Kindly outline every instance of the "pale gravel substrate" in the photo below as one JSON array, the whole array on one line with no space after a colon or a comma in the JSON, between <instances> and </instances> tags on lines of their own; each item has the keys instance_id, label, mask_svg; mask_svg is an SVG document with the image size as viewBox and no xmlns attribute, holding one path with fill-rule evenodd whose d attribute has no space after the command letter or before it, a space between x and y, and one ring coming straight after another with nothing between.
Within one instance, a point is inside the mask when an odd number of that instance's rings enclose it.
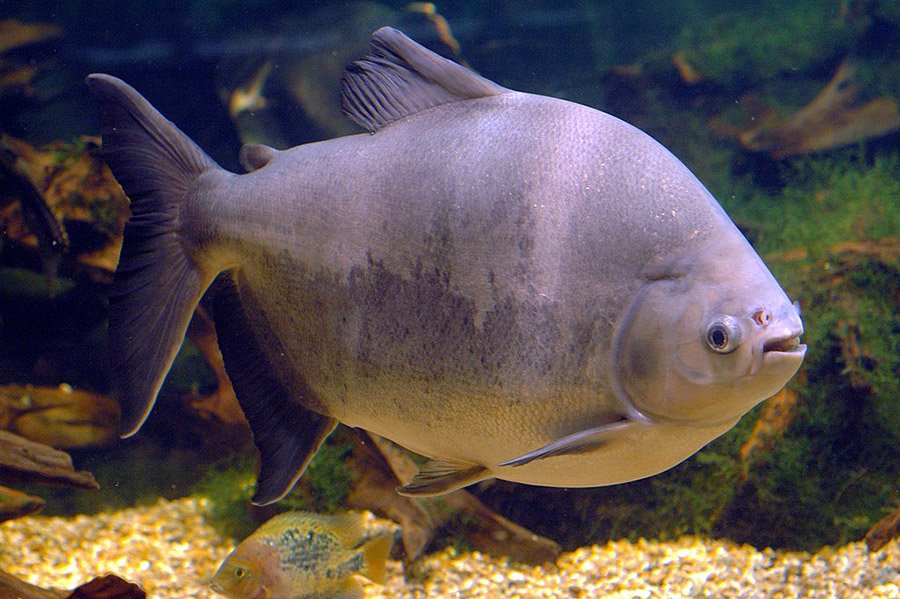
<instances>
[{"instance_id":1,"label":"pale gravel substrate","mask_svg":"<svg viewBox=\"0 0 900 599\"><path fill-rule=\"evenodd\" d=\"M880 551L870 554L861 542L815 554L754 549L721 541L685 538L673 543L640 542L613 542L563 554L554 566L526 567L477 553L458 554L450 549L423 559L417 568L423 578L417 582L404 582L399 564L391 561L387 586L367 585L366 597L414 598L435 597L565 598L600 597L628 599L658 597L820 597L863 598L887 597L900 599L900 541L896 540ZM141 585L151 597L215 597L204 585L227 553L233 548L233 540L221 538L204 520L208 501L202 498L188 498L137 509L73 519L36 517L23 518L0 524L0 567L33 584L70 589L101 573L113 572Z\"/></svg>"}]
</instances>

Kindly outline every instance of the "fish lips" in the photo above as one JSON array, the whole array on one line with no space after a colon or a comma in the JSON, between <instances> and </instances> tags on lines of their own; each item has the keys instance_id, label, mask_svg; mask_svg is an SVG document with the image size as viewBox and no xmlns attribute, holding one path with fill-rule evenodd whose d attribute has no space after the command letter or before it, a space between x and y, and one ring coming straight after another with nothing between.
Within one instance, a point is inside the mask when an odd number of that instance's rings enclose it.
<instances>
[{"instance_id":1,"label":"fish lips","mask_svg":"<svg viewBox=\"0 0 900 599\"><path fill-rule=\"evenodd\" d=\"M763 353L797 354L804 355L807 349L807 345L800 343L800 336L800 332L769 340L763 345Z\"/></svg>"},{"instance_id":2,"label":"fish lips","mask_svg":"<svg viewBox=\"0 0 900 599\"><path fill-rule=\"evenodd\" d=\"M754 369L774 367L790 371L788 378L792 377L800 367L807 351L807 345L800 342L801 328L767 340L762 347L761 361L757 362L760 366Z\"/></svg>"},{"instance_id":3,"label":"fish lips","mask_svg":"<svg viewBox=\"0 0 900 599\"><path fill-rule=\"evenodd\" d=\"M763 370L773 373L778 372L790 372L786 376L785 383L798 371L806 354L807 346L799 341L803 331L802 325L798 327L786 327L778 334L774 331L772 336L754 344L752 352L753 358L748 375L755 376Z\"/></svg>"}]
</instances>

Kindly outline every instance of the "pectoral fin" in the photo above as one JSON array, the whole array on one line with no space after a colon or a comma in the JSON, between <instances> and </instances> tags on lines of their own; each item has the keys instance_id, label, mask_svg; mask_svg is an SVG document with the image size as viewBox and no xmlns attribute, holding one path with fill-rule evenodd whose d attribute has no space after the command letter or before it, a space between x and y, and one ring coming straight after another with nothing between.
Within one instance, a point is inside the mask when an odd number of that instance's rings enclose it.
<instances>
[{"instance_id":1,"label":"pectoral fin","mask_svg":"<svg viewBox=\"0 0 900 599\"><path fill-rule=\"evenodd\" d=\"M464 462L436 459L428 462L413 478L408 484L397 488L399 494L407 496L428 496L441 495L469 485L489 477L489 473L487 469L480 465Z\"/></svg>"},{"instance_id":2,"label":"pectoral fin","mask_svg":"<svg viewBox=\"0 0 900 599\"><path fill-rule=\"evenodd\" d=\"M536 460L565 455L577 455L595 451L605 446L633 427L642 425L635 421L626 419L577 432L569 435L517 458L501 463L500 466L522 466Z\"/></svg>"}]
</instances>

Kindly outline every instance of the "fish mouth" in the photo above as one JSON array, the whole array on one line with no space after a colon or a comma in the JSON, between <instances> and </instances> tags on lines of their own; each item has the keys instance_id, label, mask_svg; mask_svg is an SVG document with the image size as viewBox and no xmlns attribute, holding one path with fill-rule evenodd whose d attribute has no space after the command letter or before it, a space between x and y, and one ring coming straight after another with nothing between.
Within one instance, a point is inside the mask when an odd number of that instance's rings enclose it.
<instances>
[{"instance_id":1,"label":"fish mouth","mask_svg":"<svg viewBox=\"0 0 900 599\"><path fill-rule=\"evenodd\" d=\"M800 343L800 333L795 334L790 334L786 336L770 340L765 343L763 347L763 353L770 353L774 352L785 353L802 353L806 351L807 345Z\"/></svg>"}]
</instances>

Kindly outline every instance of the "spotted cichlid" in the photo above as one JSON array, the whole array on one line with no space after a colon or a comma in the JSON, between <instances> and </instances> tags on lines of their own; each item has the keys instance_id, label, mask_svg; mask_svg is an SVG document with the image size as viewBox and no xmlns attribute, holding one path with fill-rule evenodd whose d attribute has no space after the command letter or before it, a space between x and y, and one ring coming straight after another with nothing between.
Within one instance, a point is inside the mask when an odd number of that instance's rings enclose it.
<instances>
[{"instance_id":1,"label":"spotted cichlid","mask_svg":"<svg viewBox=\"0 0 900 599\"><path fill-rule=\"evenodd\" d=\"M798 310L713 197L679 160L645 133L603 112L561 100L508 90L428 51L395 30L386 27L373 34L371 54L347 67L343 81L343 110L371 132L281 150L246 145L240 154L248 174L227 173L129 86L108 75L90 75L87 83L103 104L103 147L109 165L133 203L110 303L110 340L121 391L126 436L139 430L180 345L193 310L207 289L224 361L262 457L255 502L275 502L292 487L321 443L338 422L375 432L431 459L401 492L414 495L440 494L491 477L531 484L572 487L607 485L643 478L671 468L735 425L741 415L782 388L798 369L806 352Z\"/></svg>"},{"instance_id":2,"label":"spotted cichlid","mask_svg":"<svg viewBox=\"0 0 900 599\"><path fill-rule=\"evenodd\" d=\"M362 597L362 590L353 575L359 574L381 585L384 581L386 560L391 548L393 536L385 535L368 538L364 516L357 514L324 515L302 512L287 512L273 517L240 543L222 564L210 582L211 590L233 599L299 599L303 598Z\"/></svg>"}]
</instances>

